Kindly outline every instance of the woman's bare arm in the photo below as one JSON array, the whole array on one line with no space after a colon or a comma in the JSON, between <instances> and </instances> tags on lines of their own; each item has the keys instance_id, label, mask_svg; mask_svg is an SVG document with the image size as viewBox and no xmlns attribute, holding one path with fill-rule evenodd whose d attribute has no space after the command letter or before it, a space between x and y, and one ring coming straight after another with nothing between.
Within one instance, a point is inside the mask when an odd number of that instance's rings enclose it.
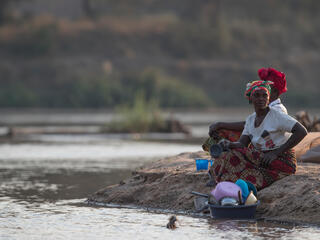
<instances>
[{"instance_id":1,"label":"woman's bare arm","mask_svg":"<svg viewBox=\"0 0 320 240\"><path fill-rule=\"evenodd\" d=\"M308 133L306 129L301 123L297 122L294 126L291 131L292 133L291 137L288 140L288 141L279 148L278 149L278 155L296 146L307 134Z\"/></svg>"},{"instance_id":2,"label":"woman's bare arm","mask_svg":"<svg viewBox=\"0 0 320 240\"><path fill-rule=\"evenodd\" d=\"M242 132L244 128L245 122L246 121L241 121L243 122L217 122L210 125L209 130L209 136L212 136L214 132L220 129L224 129L238 131Z\"/></svg>"},{"instance_id":3,"label":"woman's bare arm","mask_svg":"<svg viewBox=\"0 0 320 240\"><path fill-rule=\"evenodd\" d=\"M221 142L222 147L225 149L241 148L248 147L249 143L250 143L250 139L249 136L245 135L241 135L239 141L235 142L230 142L229 140L225 140Z\"/></svg>"},{"instance_id":4,"label":"woman's bare arm","mask_svg":"<svg viewBox=\"0 0 320 240\"><path fill-rule=\"evenodd\" d=\"M262 160L263 165L267 166L282 153L292 148L298 144L307 134L308 133L306 129L303 125L298 122L293 126L293 127L291 131L293 133L292 134L285 144L284 144L277 149L274 150L265 154Z\"/></svg>"}]
</instances>

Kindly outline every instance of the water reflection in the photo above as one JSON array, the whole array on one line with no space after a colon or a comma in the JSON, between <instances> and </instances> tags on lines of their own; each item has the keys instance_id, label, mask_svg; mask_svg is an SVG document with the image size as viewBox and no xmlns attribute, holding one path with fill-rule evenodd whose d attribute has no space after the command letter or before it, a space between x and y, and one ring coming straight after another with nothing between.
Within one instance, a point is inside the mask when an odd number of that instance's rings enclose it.
<instances>
[{"instance_id":1,"label":"water reflection","mask_svg":"<svg viewBox=\"0 0 320 240\"><path fill-rule=\"evenodd\" d=\"M178 218L181 224L175 231L167 230L165 226L170 215L164 214L157 214L135 209L101 208L92 208L84 206L79 206L75 204L82 201L83 199L69 201L59 201L54 204L50 203L34 204L27 204L11 202L9 206L3 206L2 200L0 203L1 209L5 209L0 216L7 221L0 221L0 229L6 229L0 233L0 239L27 239L49 239L86 239L90 238L97 239L121 239L125 238L132 239L242 239L316 239L320 231L316 228L294 227L274 225L262 222L232 221L215 221L203 218L196 218L187 216L179 215Z\"/></svg>"},{"instance_id":2,"label":"water reflection","mask_svg":"<svg viewBox=\"0 0 320 240\"><path fill-rule=\"evenodd\" d=\"M121 169L101 171L74 171L66 169L62 169L50 170L42 168L35 168L33 169L1 169L0 178L1 184L0 197L9 197L21 201L26 201L31 203L36 202L42 202L47 201L52 202L64 199L68 199L83 198L87 196L100 188L119 182L124 179L128 178L131 174L131 171L127 169Z\"/></svg>"},{"instance_id":3,"label":"water reflection","mask_svg":"<svg viewBox=\"0 0 320 240\"><path fill-rule=\"evenodd\" d=\"M163 156L173 155L183 151L198 151L198 145L151 143L138 142L123 140L104 141L96 143L80 142L68 142L65 138L63 142L43 143L4 143L0 145L0 239L102 239L200 239L280 239L317 239L320 232L319 228L283 226L278 224L250 221L218 221L205 217L201 218L184 215L177 215L181 225L174 231L168 230L166 226L170 213L157 213L135 208L114 208L90 207L84 203L87 196L100 188L117 183L130 176L133 169Z\"/></svg>"},{"instance_id":4,"label":"water reflection","mask_svg":"<svg viewBox=\"0 0 320 240\"><path fill-rule=\"evenodd\" d=\"M149 158L159 158L178 154L182 152L193 151L201 151L201 145L172 144L149 142L140 142L117 140L110 140L100 144L98 143L93 144L87 143L68 143L38 144L25 143L13 144L0 144L0 160L23 160L23 164L30 161L37 161L41 162L49 160L58 160L62 162L65 160L70 160L81 161L85 163L88 161L100 162L108 161L110 167L120 162L118 159L122 160L127 158L134 159L145 159L140 162L151 160ZM130 161L121 161L130 165Z\"/></svg>"}]
</instances>

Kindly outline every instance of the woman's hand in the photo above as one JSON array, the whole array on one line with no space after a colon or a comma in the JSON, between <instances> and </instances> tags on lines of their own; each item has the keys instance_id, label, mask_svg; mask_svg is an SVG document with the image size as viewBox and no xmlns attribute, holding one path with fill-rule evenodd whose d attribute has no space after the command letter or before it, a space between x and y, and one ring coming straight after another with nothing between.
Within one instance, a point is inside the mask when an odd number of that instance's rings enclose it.
<instances>
[{"instance_id":1,"label":"woman's hand","mask_svg":"<svg viewBox=\"0 0 320 240\"><path fill-rule=\"evenodd\" d=\"M243 148L248 146L246 144L245 146L247 140L247 136L243 135L240 137L240 141L236 142L232 142L226 139L221 139L218 144L222 147L223 151L228 151L235 148Z\"/></svg>"},{"instance_id":2,"label":"woman's hand","mask_svg":"<svg viewBox=\"0 0 320 240\"><path fill-rule=\"evenodd\" d=\"M221 139L223 140L220 140L218 144L222 147L223 151L226 151L230 149L230 144L231 142L230 141L226 139Z\"/></svg>"},{"instance_id":3,"label":"woman's hand","mask_svg":"<svg viewBox=\"0 0 320 240\"><path fill-rule=\"evenodd\" d=\"M278 156L278 152L275 150L268 152L263 154L263 156L261 160L261 165L266 168L270 165L272 161L276 159Z\"/></svg>"},{"instance_id":4,"label":"woman's hand","mask_svg":"<svg viewBox=\"0 0 320 240\"><path fill-rule=\"evenodd\" d=\"M301 123L297 122L293 127L291 131L293 133L292 134L286 143L282 145L277 149L264 154L264 155L261 160L261 165L265 167L268 167L271 163L274 160L282 153L292 148L298 144L307 134L307 130L305 128Z\"/></svg>"}]
</instances>

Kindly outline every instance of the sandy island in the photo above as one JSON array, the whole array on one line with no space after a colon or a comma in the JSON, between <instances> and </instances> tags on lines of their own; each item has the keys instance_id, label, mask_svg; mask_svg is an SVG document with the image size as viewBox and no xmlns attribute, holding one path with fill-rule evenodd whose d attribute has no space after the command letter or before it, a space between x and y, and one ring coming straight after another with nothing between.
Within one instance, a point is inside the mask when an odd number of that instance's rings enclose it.
<instances>
[{"instance_id":1,"label":"sandy island","mask_svg":"<svg viewBox=\"0 0 320 240\"><path fill-rule=\"evenodd\" d=\"M190 212L195 211L194 206L194 196L189 192L196 191L209 194L211 188L204 186L208 180L207 171L196 171L194 158L209 158L208 153L202 151L193 153L183 153L173 157L165 158L147 165L132 172L132 177L123 181L116 185L106 187L96 192L88 198L89 202L104 203L111 203L123 205L132 205L151 208ZM314 149L319 149L320 145L320 132L315 133L309 133L307 137L295 148L298 159L298 168L296 174L277 181L268 187L258 192L258 198L261 202L257 209L256 217L268 220L274 220L288 222L313 224L320 225L320 163L320 151L308 158Z\"/></svg>"}]
</instances>

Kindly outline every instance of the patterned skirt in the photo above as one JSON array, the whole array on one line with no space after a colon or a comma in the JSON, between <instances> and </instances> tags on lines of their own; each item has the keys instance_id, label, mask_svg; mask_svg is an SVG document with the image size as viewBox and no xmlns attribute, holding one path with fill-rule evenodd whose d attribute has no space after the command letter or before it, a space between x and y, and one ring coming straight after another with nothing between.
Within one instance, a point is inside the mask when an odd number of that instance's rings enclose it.
<instances>
[{"instance_id":1,"label":"patterned skirt","mask_svg":"<svg viewBox=\"0 0 320 240\"><path fill-rule=\"evenodd\" d=\"M211 175L215 178L216 182L227 181L235 182L237 179L241 179L249 181L255 185L258 190L262 189L268 186L274 182L282 178L290 175L296 173L296 159L295 154L293 149L287 151L283 153L276 159L266 168L261 165L261 160L263 152L255 150L251 148L239 148L237 149L233 149L227 152L223 152L220 157L215 159L213 164L209 170Z\"/></svg>"}]
</instances>

